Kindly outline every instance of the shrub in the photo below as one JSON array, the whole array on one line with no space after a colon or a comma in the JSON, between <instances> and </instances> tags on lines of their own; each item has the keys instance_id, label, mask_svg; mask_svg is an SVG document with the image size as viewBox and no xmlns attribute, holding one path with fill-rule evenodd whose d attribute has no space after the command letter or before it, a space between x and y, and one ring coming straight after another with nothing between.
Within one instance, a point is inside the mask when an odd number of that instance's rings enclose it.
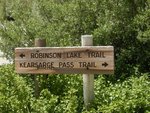
<instances>
[{"instance_id":1,"label":"shrub","mask_svg":"<svg viewBox=\"0 0 150 113\"><path fill-rule=\"evenodd\" d=\"M15 73L13 65L9 65L0 67L0 112L3 113L18 113L16 112L23 113L101 113L99 112L106 113L145 113L150 112L150 82L149 78L150 74L143 74L138 77L137 76L133 76L129 78L124 81L110 82L106 77L98 75L95 81L95 99L94 103L87 112L85 108L83 102L82 77L78 75L76 76L58 75L54 75L48 76L47 83L47 87L42 85L43 84L43 80L39 82L41 86L41 90L39 98L35 98L33 94L34 92L32 84L31 78L26 76L25 77ZM62 87L64 89L61 91Z\"/></svg>"},{"instance_id":2,"label":"shrub","mask_svg":"<svg viewBox=\"0 0 150 113\"><path fill-rule=\"evenodd\" d=\"M132 77L129 79L123 82L118 82L114 84L105 82L101 82L101 79L97 80L96 83L95 87L96 91L96 100L97 108L99 112L116 113L126 113L124 112L130 113L134 112L139 113L145 113L146 111L150 111L150 86L150 82L148 76L149 76L148 74L144 74L144 75L138 78L139 77ZM105 83L105 87L104 85Z\"/></svg>"},{"instance_id":3,"label":"shrub","mask_svg":"<svg viewBox=\"0 0 150 113\"><path fill-rule=\"evenodd\" d=\"M18 113L16 112L22 113L29 112L30 110L30 100L32 97L32 89L29 87L28 86L22 77L21 78L18 74L14 73L14 67L9 65L7 66L0 67L0 112L5 113Z\"/></svg>"}]
</instances>

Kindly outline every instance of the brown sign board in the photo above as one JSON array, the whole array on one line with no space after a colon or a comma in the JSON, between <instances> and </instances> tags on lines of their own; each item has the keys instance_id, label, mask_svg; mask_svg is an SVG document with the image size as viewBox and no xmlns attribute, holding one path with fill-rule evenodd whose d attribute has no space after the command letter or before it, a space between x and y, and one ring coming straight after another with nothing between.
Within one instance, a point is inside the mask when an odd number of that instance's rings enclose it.
<instances>
[{"instance_id":1,"label":"brown sign board","mask_svg":"<svg viewBox=\"0 0 150 113\"><path fill-rule=\"evenodd\" d=\"M16 48L15 51L15 69L17 73L21 73L40 74L54 74L65 73L72 74L70 73L76 74L74 73L97 74L113 74L114 70L114 50L113 46L82 46L78 47L34 47L20 48Z\"/></svg>"}]
</instances>

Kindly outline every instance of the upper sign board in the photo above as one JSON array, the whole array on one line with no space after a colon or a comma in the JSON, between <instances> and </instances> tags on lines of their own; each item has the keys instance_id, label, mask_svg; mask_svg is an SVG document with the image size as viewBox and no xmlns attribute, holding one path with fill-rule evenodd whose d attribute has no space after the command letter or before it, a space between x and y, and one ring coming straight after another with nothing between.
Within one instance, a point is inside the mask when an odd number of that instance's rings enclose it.
<instances>
[{"instance_id":1,"label":"upper sign board","mask_svg":"<svg viewBox=\"0 0 150 113\"><path fill-rule=\"evenodd\" d=\"M114 70L114 50L113 46L82 46L80 47L38 47L20 48L16 48L15 51L15 68L17 73L22 73L41 74L50 74L69 73L73 73L102 74L113 74Z\"/></svg>"}]
</instances>

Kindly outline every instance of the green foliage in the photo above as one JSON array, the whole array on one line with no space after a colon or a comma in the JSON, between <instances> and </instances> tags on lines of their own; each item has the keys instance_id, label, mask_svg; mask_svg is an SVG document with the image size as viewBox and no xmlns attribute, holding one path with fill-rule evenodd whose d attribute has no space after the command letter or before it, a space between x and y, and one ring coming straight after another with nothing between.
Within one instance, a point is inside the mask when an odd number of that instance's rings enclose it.
<instances>
[{"instance_id":1,"label":"green foliage","mask_svg":"<svg viewBox=\"0 0 150 113\"><path fill-rule=\"evenodd\" d=\"M14 72L14 66L12 65L7 65L9 66L4 66L0 67L0 112L5 113L17 113L15 112L24 113L30 113L28 112L37 113L51 113L55 112L60 113L71 113L71 111L75 112L82 109L82 106L79 106L81 102L82 101L83 101L82 97L81 77L79 76L66 76L62 77L62 75L57 75L50 76L47 80L47 84L44 83L42 78L41 77L39 83L44 87L41 87L41 90L39 98L35 98L34 95L34 84L30 77L26 75L28 77L24 77L19 75ZM46 86L43 85L48 85Z\"/></svg>"},{"instance_id":2,"label":"green foliage","mask_svg":"<svg viewBox=\"0 0 150 113\"><path fill-rule=\"evenodd\" d=\"M52 94L46 89L45 89L41 91L40 96L38 99L33 98L33 100L31 102L32 113L54 113L55 107L58 100L57 97L58 99L58 97Z\"/></svg>"},{"instance_id":3,"label":"green foliage","mask_svg":"<svg viewBox=\"0 0 150 113\"><path fill-rule=\"evenodd\" d=\"M148 76L150 75L146 74L139 78L137 77L132 77L129 79L123 82L118 81L117 83L113 84L110 82L105 82L100 79L99 78L96 82L95 90L96 88L96 104L98 104L98 111L112 113L122 113L126 112L129 113L133 112L140 113L145 113L146 111L150 111L150 87L149 89L150 82ZM104 85L105 83L105 87ZM107 84L107 88L106 86Z\"/></svg>"},{"instance_id":4,"label":"green foliage","mask_svg":"<svg viewBox=\"0 0 150 113\"><path fill-rule=\"evenodd\" d=\"M80 36L86 34L92 34L94 37L94 45L113 45L115 49L115 72L114 76L104 76L106 77L98 76L95 80L95 103L90 111L86 111L83 105L82 77L78 75L77 76L67 75L42 75L38 76L39 83L41 92L39 98L34 98L34 83L31 75L21 76L15 73L13 66L4 66L0 67L0 112L9 113L26 113L30 112L37 113L49 113L53 112L60 113L82 113L106 112L110 113L117 112L150 112L150 92L150 88L148 87L150 84L148 76L150 76L149 74L141 74L150 72L150 35L150 4L149 0L101 0L35 0L0 0L0 48L8 59L13 60L14 58L14 48L19 47L29 47L34 46L34 38L45 38L47 42L47 46L80 46ZM136 76L138 77L132 77L132 75Z\"/></svg>"},{"instance_id":5,"label":"green foliage","mask_svg":"<svg viewBox=\"0 0 150 113\"><path fill-rule=\"evenodd\" d=\"M80 76L75 76L67 75L62 77L58 75L54 75L48 76L47 82L47 87L41 87L41 90L39 98L35 98L33 94L34 94L34 87L32 81L27 81L27 78L30 79L29 77L24 77L19 75L14 72L14 68L11 64L10 66L4 66L0 67L0 112L5 113L17 113L15 112L24 113L94 113L106 112L109 113L120 113L129 112L143 113L150 112L150 85L149 74L144 74L140 77L133 76L123 82L118 80L116 83L113 83L102 76L98 76L95 80L95 99L94 103L89 111L86 111L84 105L83 106L82 77ZM43 83L41 79L39 82L42 86Z\"/></svg>"},{"instance_id":6,"label":"green foliage","mask_svg":"<svg viewBox=\"0 0 150 113\"><path fill-rule=\"evenodd\" d=\"M135 52L137 53L141 53L135 56L139 56L137 58L137 60L139 63L139 70L143 72L149 72L150 70L149 71L150 63L149 61L150 57L150 34L149 36L150 32L150 9L147 9L147 10L143 12L140 14L138 14L134 20L134 25L135 29L137 32L137 38L139 41L139 45Z\"/></svg>"},{"instance_id":7,"label":"green foliage","mask_svg":"<svg viewBox=\"0 0 150 113\"><path fill-rule=\"evenodd\" d=\"M79 100L77 99L79 99L76 94L77 93L77 89L72 89L74 88L71 89L67 92L66 92L65 96L61 98L60 103L56 106L55 111L55 112L60 113L72 113L70 112L75 113L77 112L78 102Z\"/></svg>"},{"instance_id":8,"label":"green foliage","mask_svg":"<svg viewBox=\"0 0 150 113\"><path fill-rule=\"evenodd\" d=\"M28 87L24 80L13 72L14 68L11 66L5 66L0 68L0 112L3 113L18 113L16 112L22 113L29 112L30 110L29 105L30 107L30 100L32 97L31 92L32 94L32 91L30 87Z\"/></svg>"},{"instance_id":9,"label":"green foliage","mask_svg":"<svg viewBox=\"0 0 150 113\"><path fill-rule=\"evenodd\" d=\"M149 19L149 4L148 0L140 0L136 1L124 0L119 1L117 0L105 0L101 1L97 0L59 0L34 0L30 1L26 0L6 1L3 0L1 3L2 8L0 9L2 13L1 14L5 18L1 18L0 27L0 35L1 37L0 48L5 54L9 59L13 60L14 50L15 47L19 47L34 46L33 43L35 38L46 38L47 42L47 46L75 46L80 45L80 39L81 35L86 34L93 34L94 38L94 45L113 45L115 48L115 62L116 66L115 77L124 79L130 75L135 73L134 67L138 67L140 72L148 72L150 71L148 67L150 66L149 59L149 51L150 46L149 35ZM15 21L9 21L7 16L13 17Z\"/></svg>"}]
</instances>

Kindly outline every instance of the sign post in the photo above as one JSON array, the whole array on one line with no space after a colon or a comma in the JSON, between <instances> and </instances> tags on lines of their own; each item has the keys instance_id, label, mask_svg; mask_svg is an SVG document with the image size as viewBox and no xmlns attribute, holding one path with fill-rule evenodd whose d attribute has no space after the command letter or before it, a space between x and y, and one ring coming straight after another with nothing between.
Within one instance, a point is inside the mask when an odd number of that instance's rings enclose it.
<instances>
[{"instance_id":1,"label":"sign post","mask_svg":"<svg viewBox=\"0 0 150 113\"><path fill-rule=\"evenodd\" d=\"M37 76L34 76L34 80L35 90L34 94L35 92L35 97L38 98L40 93L39 82ZM46 45L46 39L44 39L36 38L34 42L35 47L45 47ZM20 57L22 57L22 58L26 56L23 54L21 54Z\"/></svg>"},{"instance_id":2,"label":"sign post","mask_svg":"<svg viewBox=\"0 0 150 113\"><path fill-rule=\"evenodd\" d=\"M91 103L93 102L94 98L94 74L83 74L83 91L84 101L86 109L88 109L89 108ZM93 46L93 39L92 35L84 35L82 36L81 37L81 42L82 46Z\"/></svg>"},{"instance_id":3,"label":"sign post","mask_svg":"<svg viewBox=\"0 0 150 113\"><path fill-rule=\"evenodd\" d=\"M65 73L72 74L83 74L83 87L84 95L83 93L84 98L84 102L87 110L92 102L93 102L94 98L94 74L113 74L114 72L114 50L113 46L93 46L93 40L91 35L84 35L82 36L81 37L81 45L83 46L75 47L77 46L71 47L37 47L35 43L36 47L16 48L15 51L15 69L17 73L41 74L61 74Z\"/></svg>"}]
</instances>

